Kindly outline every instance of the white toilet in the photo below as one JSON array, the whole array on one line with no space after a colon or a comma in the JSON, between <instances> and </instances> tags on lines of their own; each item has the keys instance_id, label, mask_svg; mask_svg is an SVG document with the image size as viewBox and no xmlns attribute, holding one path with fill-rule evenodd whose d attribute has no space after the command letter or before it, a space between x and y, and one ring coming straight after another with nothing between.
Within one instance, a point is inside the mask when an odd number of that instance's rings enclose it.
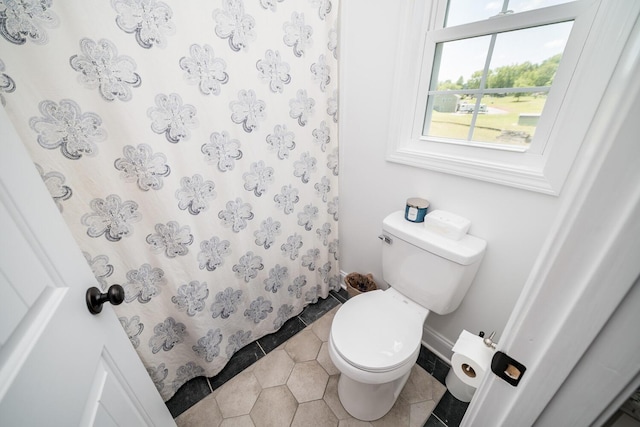
<instances>
[{"instance_id":1,"label":"white toilet","mask_svg":"<svg viewBox=\"0 0 640 427\"><path fill-rule=\"evenodd\" d=\"M382 417L391 409L407 380L420 351L423 326L429 311L444 315L455 310L466 293L477 271L486 247L486 241L466 234L459 240L448 238L436 228L430 230L422 223L413 223L404 219L404 211L389 214L383 221L383 233L380 237L383 242L382 257L383 278L391 287L385 291L379 290L364 293L348 300L336 313L331 328L329 342L329 354L334 364L341 372L338 387L339 398L343 406L353 417L365 421L371 421Z\"/></svg>"}]
</instances>

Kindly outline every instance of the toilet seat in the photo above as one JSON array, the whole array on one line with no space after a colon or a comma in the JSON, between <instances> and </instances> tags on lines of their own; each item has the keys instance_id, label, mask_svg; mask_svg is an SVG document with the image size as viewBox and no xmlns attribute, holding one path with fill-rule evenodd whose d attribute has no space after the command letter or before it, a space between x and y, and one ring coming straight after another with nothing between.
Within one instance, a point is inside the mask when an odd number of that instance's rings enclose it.
<instances>
[{"instance_id":1,"label":"toilet seat","mask_svg":"<svg viewBox=\"0 0 640 427\"><path fill-rule=\"evenodd\" d=\"M359 369L369 372L388 372L399 368L412 360L421 342L423 322L429 311L409 301L393 289L385 291L378 290L365 293L350 299L339 309L334 318L331 330L331 338L336 352L349 364Z\"/></svg>"}]
</instances>

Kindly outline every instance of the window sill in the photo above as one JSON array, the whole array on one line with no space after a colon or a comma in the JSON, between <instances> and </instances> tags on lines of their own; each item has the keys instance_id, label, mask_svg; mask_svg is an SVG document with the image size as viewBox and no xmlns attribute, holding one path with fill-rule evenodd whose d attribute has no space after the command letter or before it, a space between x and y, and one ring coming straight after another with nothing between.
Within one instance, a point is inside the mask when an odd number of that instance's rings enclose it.
<instances>
[{"instance_id":1,"label":"window sill","mask_svg":"<svg viewBox=\"0 0 640 427\"><path fill-rule=\"evenodd\" d=\"M543 156L514 152L505 152L503 157L510 159L503 161L497 160L494 154L492 159L480 159L475 156L467 156L443 152L429 151L422 149L412 148L410 143L402 147L391 147L386 157L388 161L455 175L538 192L551 195L559 195L560 186L552 182L551 178L545 175L545 162Z\"/></svg>"}]
</instances>

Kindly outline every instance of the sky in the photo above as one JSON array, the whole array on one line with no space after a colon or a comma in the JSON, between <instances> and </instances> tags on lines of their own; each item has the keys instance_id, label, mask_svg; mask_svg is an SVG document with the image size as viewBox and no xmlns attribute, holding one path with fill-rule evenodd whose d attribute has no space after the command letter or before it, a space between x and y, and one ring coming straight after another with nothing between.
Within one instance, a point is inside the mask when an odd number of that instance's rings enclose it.
<instances>
[{"instance_id":1,"label":"sky","mask_svg":"<svg viewBox=\"0 0 640 427\"><path fill-rule=\"evenodd\" d=\"M519 64L528 61L532 63L540 63L544 60L563 51L572 26L571 22L557 24L500 34L498 35L490 68L494 69L500 66ZM463 40L445 44L442 57L438 81L450 80L454 82L461 76L467 81L472 72L483 69L490 36ZM449 24L469 22L488 18L499 13L502 7L502 1L478 0L450 0L449 19ZM566 2L566 0L510 0L508 8L516 12Z\"/></svg>"}]
</instances>

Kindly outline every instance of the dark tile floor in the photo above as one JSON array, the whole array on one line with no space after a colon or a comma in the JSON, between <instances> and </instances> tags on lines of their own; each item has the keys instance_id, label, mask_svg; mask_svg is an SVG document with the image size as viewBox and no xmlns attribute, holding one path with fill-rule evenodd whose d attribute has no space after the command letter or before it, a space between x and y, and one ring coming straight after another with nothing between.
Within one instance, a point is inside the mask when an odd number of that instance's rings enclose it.
<instances>
[{"instance_id":1,"label":"dark tile floor","mask_svg":"<svg viewBox=\"0 0 640 427\"><path fill-rule=\"evenodd\" d=\"M469 404L458 400L447 390L437 405L432 414L423 427L458 427ZM426 348L422 346L417 363L418 364L441 383L445 385L445 379L449 371L450 366Z\"/></svg>"},{"instance_id":2,"label":"dark tile floor","mask_svg":"<svg viewBox=\"0 0 640 427\"><path fill-rule=\"evenodd\" d=\"M211 378L199 377L192 379L182 387L178 391L166 404L171 414L175 418L218 388L246 368L251 365L338 305L346 301L349 297L345 289L338 292L331 292L327 298L307 307L297 316L290 319L275 333L265 336L246 346L235 354L219 374ZM468 404L458 401L447 391L423 427L452 427L459 426ZM426 348L422 346L417 363L426 371L443 384L450 367Z\"/></svg>"}]
</instances>

